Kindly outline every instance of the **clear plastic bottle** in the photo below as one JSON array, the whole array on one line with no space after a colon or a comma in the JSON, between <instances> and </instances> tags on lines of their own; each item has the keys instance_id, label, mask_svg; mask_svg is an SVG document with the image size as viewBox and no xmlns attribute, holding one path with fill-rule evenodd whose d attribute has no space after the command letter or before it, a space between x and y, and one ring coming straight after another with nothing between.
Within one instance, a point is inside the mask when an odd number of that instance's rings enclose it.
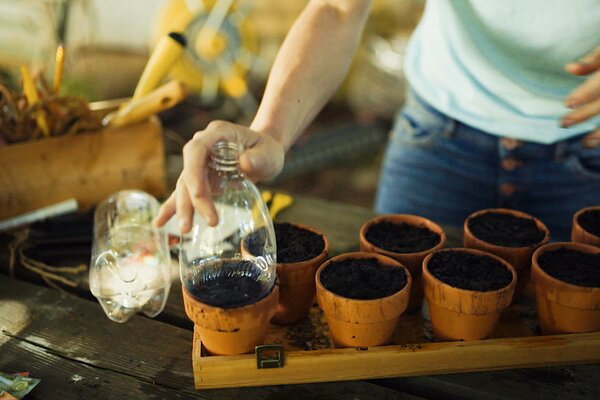
<instances>
[{"instance_id":1,"label":"clear plastic bottle","mask_svg":"<svg viewBox=\"0 0 600 400\"><path fill-rule=\"evenodd\" d=\"M276 276L276 243L272 220L256 186L239 170L239 159L242 149L241 145L229 142L218 142L213 147L210 154L208 176L212 197L220 222L214 227L209 227L203 219L195 224L189 237L182 241L180 255L180 268L181 280L185 290L199 301L214 306L226 308L238 307L253 303L269 294L273 288ZM243 247L250 237L257 239L253 241L254 251L250 252Z\"/></svg>"},{"instance_id":2,"label":"clear plastic bottle","mask_svg":"<svg viewBox=\"0 0 600 400\"><path fill-rule=\"evenodd\" d=\"M119 192L109 197L97 207L94 220L94 236L89 281L91 292L97 298L108 317L115 322L125 322L139 311L150 317L155 317L164 309L170 288L171 278L171 266L166 234L162 230L152 226L152 219L158 210L159 202L149 194L139 191L128 190Z\"/></svg>"}]
</instances>

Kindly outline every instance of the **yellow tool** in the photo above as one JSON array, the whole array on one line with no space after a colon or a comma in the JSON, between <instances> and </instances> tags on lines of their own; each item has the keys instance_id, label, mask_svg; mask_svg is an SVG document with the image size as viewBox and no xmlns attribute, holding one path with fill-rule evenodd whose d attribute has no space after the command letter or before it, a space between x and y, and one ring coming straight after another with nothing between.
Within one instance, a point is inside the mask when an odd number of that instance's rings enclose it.
<instances>
[{"instance_id":1,"label":"yellow tool","mask_svg":"<svg viewBox=\"0 0 600 400\"><path fill-rule=\"evenodd\" d=\"M275 220L276 216L283 210L293 204L293 197L289 194L278 192L274 193L268 190L266 190L261 192L261 196L263 200L267 206L271 219Z\"/></svg>"},{"instance_id":2,"label":"yellow tool","mask_svg":"<svg viewBox=\"0 0 600 400\"><path fill-rule=\"evenodd\" d=\"M274 220L281 211L293 204L293 197L288 194L284 193L275 193L270 203L269 210L272 219Z\"/></svg>"},{"instance_id":3,"label":"yellow tool","mask_svg":"<svg viewBox=\"0 0 600 400\"><path fill-rule=\"evenodd\" d=\"M132 100L138 100L155 89L169 72L178 59L183 55L186 44L186 38L180 33L174 32L171 32L161 37L151 55L146 65L135 90Z\"/></svg>"},{"instance_id":4,"label":"yellow tool","mask_svg":"<svg viewBox=\"0 0 600 400\"><path fill-rule=\"evenodd\" d=\"M65 48L63 43L60 43L56 50L56 58L54 74L53 89L56 94L60 94L60 90L61 86L64 67L65 53Z\"/></svg>"},{"instance_id":5,"label":"yellow tool","mask_svg":"<svg viewBox=\"0 0 600 400\"><path fill-rule=\"evenodd\" d=\"M20 68L22 78L22 82L25 95L27 99L28 104L31 106L35 105L39 100L39 98L36 87L31 75L27 66L22 65ZM48 137L50 134L50 130L46 118L45 114L43 110L39 110L36 114L36 121L38 126L44 135L44 136Z\"/></svg>"},{"instance_id":6,"label":"yellow tool","mask_svg":"<svg viewBox=\"0 0 600 400\"><path fill-rule=\"evenodd\" d=\"M107 115L102 121L103 125L114 127L122 126L145 120L150 116L164 110L172 107L183 100L187 95L187 90L184 84L178 81L173 80L154 90L146 94L141 98L136 100L132 100L116 111Z\"/></svg>"},{"instance_id":7,"label":"yellow tool","mask_svg":"<svg viewBox=\"0 0 600 400\"><path fill-rule=\"evenodd\" d=\"M236 101L245 113L252 114L256 111L256 101L252 99L245 78L258 51L257 36L247 16L247 10L242 7L242 2L234 0L207 0L203 1L177 0L170 0L159 15L156 33L159 37L170 31L184 32L188 40L185 55L172 67L171 76L182 81L193 91L199 92L203 101L209 103L214 100L219 90Z\"/></svg>"}]
</instances>

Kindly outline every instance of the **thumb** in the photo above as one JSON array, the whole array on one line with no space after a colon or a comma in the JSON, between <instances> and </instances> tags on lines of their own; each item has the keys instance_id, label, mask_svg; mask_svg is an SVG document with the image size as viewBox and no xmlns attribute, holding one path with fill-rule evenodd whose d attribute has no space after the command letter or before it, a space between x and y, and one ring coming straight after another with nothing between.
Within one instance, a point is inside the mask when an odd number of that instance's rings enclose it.
<instances>
[{"instance_id":1,"label":"thumb","mask_svg":"<svg viewBox=\"0 0 600 400\"><path fill-rule=\"evenodd\" d=\"M282 145L274 139L266 135L258 134L258 139L254 145L243 152L240 158L240 166L243 172L253 181L262 181L272 179L280 173L283 167L284 161L284 150Z\"/></svg>"}]
</instances>

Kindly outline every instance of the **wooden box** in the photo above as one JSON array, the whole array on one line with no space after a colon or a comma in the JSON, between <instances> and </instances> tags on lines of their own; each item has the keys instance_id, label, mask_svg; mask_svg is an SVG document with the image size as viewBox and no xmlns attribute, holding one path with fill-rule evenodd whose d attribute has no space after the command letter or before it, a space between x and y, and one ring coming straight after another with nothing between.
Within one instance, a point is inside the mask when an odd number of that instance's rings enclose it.
<instances>
[{"instance_id":1,"label":"wooden box","mask_svg":"<svg viewBox=\"0 0 600 400\"><path fill-rule=\"evenodd\" d=\"M392 345L367 348L333 348L324 316L317 306L313 307L308 318L299 324L286 327L272 325L265 341L271 348L264 353L230 356L208 356L203 350L199 335L195 331L192 355L192 360L196 389L271 385L397 377L560 365L591 363L600 362L600 332L582 334L540 335L536 319L535 306L530 287L528 294L504 312L491 338L477 341L434 342L430 324L420 311L401 316Z\"/></svg>"},{"instance_id":2,"label":"wooden box","mask_svg":"<svg viewBox=\"0 0 600 400\"><path fill-rule=\"evenodd\" d=\"M157 196L165 195L166 188L166 177L164 148L161 124L158 118L154 117L145 122L120 128L104 129L99 131L69 136L49 138L26 143L0 147L0 219L6 218L72 198L76 198L81 209L86 209L101 201L109 195L123 189L139 189Z\"/></svg>"}]
</instances>

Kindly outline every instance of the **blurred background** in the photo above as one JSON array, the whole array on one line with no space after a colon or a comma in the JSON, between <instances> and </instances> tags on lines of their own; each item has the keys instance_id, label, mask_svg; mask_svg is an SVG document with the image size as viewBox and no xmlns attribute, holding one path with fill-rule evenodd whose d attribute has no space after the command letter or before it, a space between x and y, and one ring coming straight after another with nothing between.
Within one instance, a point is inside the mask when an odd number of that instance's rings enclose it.
<instances>
[{"instance_id":1,"label":"blurred background","mask_svg":"<svg viewBox=\"0 0 600 400\"><path fill-rule=\"evenodd\" d=\"M29 65L32 71L52 80L57 45L63 42L66 54L61 94L80 96L91 102L126 98L131 96L152 51L161 36L170 31L182 31L188 39L188 63L174 66L171 77L184 81L192 93L183 103L160 114L164 129L168 171L171 186L181 167L181 146L198 130L203 129L213 118L247 123L253 115L259 102L270 67L287 31L308 0L53 0L0 0L0 82L9 87L19 87L19 65ZM424 0L375 0L363 41L346 80L337 94L288 154L284 171L274 182L265 182L261 186L372 207L383 149L394 115L404 100L405 83L402 71L403 54L407 41L421 14ZM216 10L222 10L222 20L218 26L219 38L224 38L209 56L196 39L203 24L219 16L211 15Z\"/></svg>"}]
</instances>

